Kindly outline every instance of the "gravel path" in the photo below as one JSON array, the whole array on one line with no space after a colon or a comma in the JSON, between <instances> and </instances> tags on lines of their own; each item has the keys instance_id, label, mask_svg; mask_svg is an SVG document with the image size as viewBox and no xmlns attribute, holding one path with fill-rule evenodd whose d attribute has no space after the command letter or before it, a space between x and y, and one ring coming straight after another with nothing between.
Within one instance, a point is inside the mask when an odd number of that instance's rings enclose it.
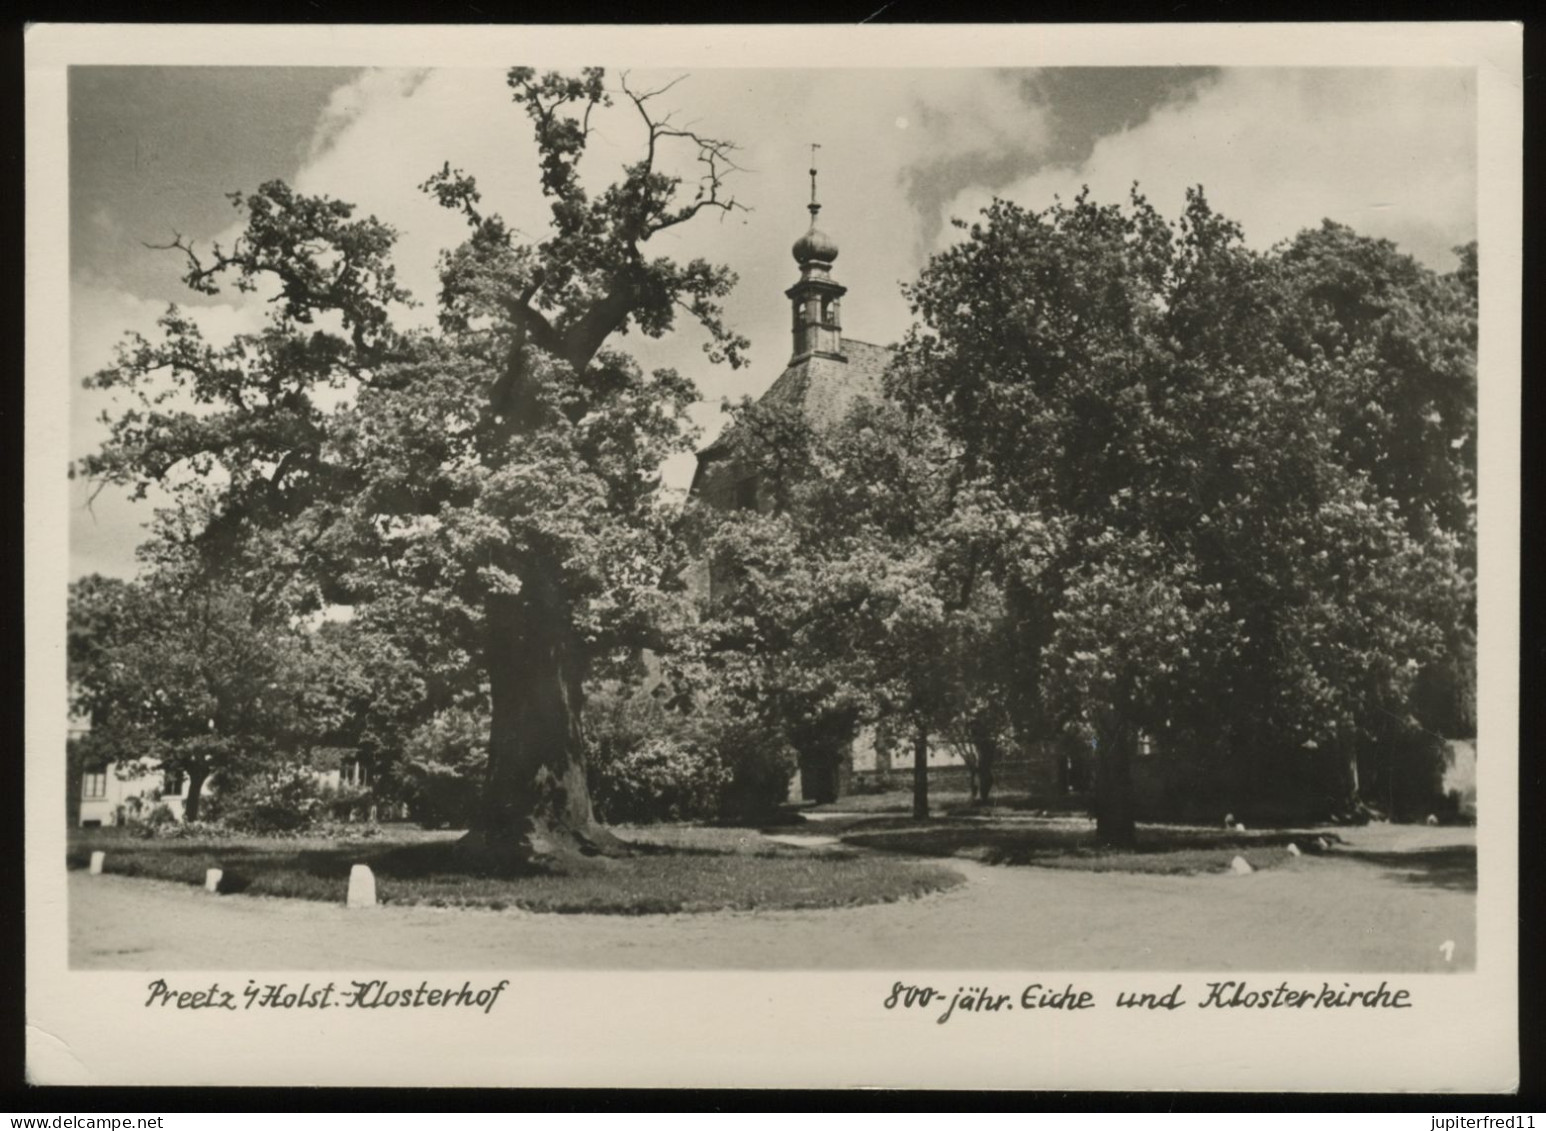
<instances>
[{"instance_id":1,"label":"gravel path","mask_svg":"<svg viewBox=\"0 0 1546 1131\"><path fill-rule=\"evenodd\" d=\"M70 956L74 968L151 970L472 969L960 969L1422 972L1475 969L1475 881L1462 864L1472 831L1383 827L1342 834L1354 843L1333 857L1307 857L1255 875L1163 876L990 866L951 860L969 882L951 891L903 903L834 910L629 917L387 907L353 912L332 904L240 896L214 896L178 884L72 872L69 878Z\"/></svg>"}]
</instances>

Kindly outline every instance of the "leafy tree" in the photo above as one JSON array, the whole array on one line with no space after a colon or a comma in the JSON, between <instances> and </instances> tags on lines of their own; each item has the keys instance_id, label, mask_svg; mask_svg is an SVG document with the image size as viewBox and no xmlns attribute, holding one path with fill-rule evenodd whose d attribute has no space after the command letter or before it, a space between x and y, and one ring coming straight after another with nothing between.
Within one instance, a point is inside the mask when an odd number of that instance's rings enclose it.
<instances>
[{"instance_id":1,"label":"leafy tree","mask_svg":"<svg viewBox=\"0 0 1546 1131\"><path fill-rule=\"evenodd\" d=\"M732 513L697 507L696 546L708 562L710 603L692 639L698 647L682 649L668 659L666 674L680 685L678 699L701 707L711 702L746 725L784 738L795 751L808 794L826 802L836 797L840 759L857 732L863 711L862 692L840 671L828 667L801 645L813 628L814 562L790 513L798 493L809 481L822 454L822 439L799 407L746 400L727 408L734 418L725 435L739 466L755 470L757 506Z\"/></svg>"},{"instance_id":2,"label":"leafy tree","mask_svg":"<svg viewBox=\"0 0 1546 1131\"><path fill-rule=\"evenodd\" d=\"M1347 465L1370 476L1381 496L1396 501L1409 530L1417 536L1432 528L1475 536L1477 399L1476 344L1478 264L1475 242L1456 249L1457 269L1442 275L1425 268L1389 241L1359 236L1347 227L1327 220L1320 229L1304 232L1278 250L1276 259L1291 296L1283 336L1296 357L1335 359L1336 380L1320 390L1337 427L1336 448Z\"/></svg>"},{"instance_id":3,"label":"leafy tree","mask_svg":"<svg viewBox=\"0 0 1546 1131\"><path fill-rule=\"evenodd\" d=\"M1344 425L1364 369L1344 351L1307 347L1305 326L1324 329L1291 265L1244 249L1237 226L1211 212L1200 191L1191 193L1179 223L1169 224L1135 191L1129 209L1097 205L1085 195L1037 214L997 201L961 244L935 257L909 294L918 319L893 374L894 395L938 412L966 475L991 483L1010 510L1044 531L1046 554L1007 563L1002 575L1022 663L1045 711L1065 725L1088 727L1097 745L1096 817L1102 839L1129 843L1135 826L1130 764L1141 734L1228 752L1240 782L1270 790L1275 766L1316 746L1351 746L1380 714L1403 708L1417 670L1437 657L1465 584L1456 536L1417 533L1370 463L1352 458ZM1454 318L1462 337L1444 346L1464 369L1463 315ZM1428 480L1409 499L1449 490Z\"/></svg>"},{"instance_id":4,"label":"leafy tree","mask_svg":"<svg viewBox=\"0 0 1546 1131\"><path fill-rule=\"evenodd\" d=\"M416 792L414 773L414 738L443 711L452 710L467 673L448 673L443 640L412 632L412 622L387 626L362 615L346 622L326 621L312 633L310 644L317 678L311 694L327 706L328 730L315 736L318 744L346 751L368 771L371 795L380 800L403 800ZM481 702L477 693L462 692L462 699Z\"/></svg>"},{"instance_id":5,"label":"leafy tree","mask_svg":"<svg viewBox=\"0 0 1546 1131\"><path fill-rule=\"evenodd\" d=\"M255 620L253 601L232 588L187 588L182 578L154 577L138 583L110 582L92 576L72 585L70 603L70 654L76 711L92 715L93 755L118 762L121 773L157 768L189 778L185 818L198 821L204 785L215 775L238 777L283 758L302 759L311 733L328 725L311 679L315 669L302 634Z\"/></svg>"},{"instance_id":6,"label":"leafy tree","mask_svg":"<svg viewBox=\"0 0 1546 1131\"><path fill-rule=\"evenodd\" d=\"M410 813L420 822L433 828L446 823L458 828L471 822L476 815L478 795L487 767L489 722L486 711L462 707L439 711L411 733L406 741L400 772L401 786L408 799Z\"/></svg>"},{"instance_id":7,"label":"leafy tree","mask_svg":"<svg viewBox=\"0 0 1546 1131\"><path fill-rule=\"evenodd\" d=\"M532 239L484 208L474 177L445 166L422 187L467 220L468 238L441 258L440 331L408 334L394 328L393 312L408 301L389 263L395 231L340 201L303 196L276 182L235 200L247 224L237 244L202 255L179 237L190 287L208 294L227 284L274 294L268 326L221 349L205 344L191 318L170 310L157 343L135 337L92 383L136 397L82 473L143 492L157 482L178 500L157 529L157 545L195 545L212 561L250 577L260 600L301 612L333 602L431 641L440 673L467 672L451 701L485 684L492 716L487 776L474 826L462 847L472 866L503 869L621 847L594 822L585 781L583 711L586 676L597 657L659 640L673 605L679 538L657 491L659 463L692 443L685 412L697 395L691 382L666 369L646 374L607 343L631 330L659 338L684 311L708 329L710 358L738 364L746 342L724 327L719 302L735 281L726 268L654 254L651 239L701 215L738 208L725 189L734 146L679 126L653 109L661 92L609 87L600 68L567 77L512 67L507 83L534 130L551 225ZM594 196L580 178L593 121L614 102L640 122L643 155ZM666 167L667 149L683 149L696 176L686 179Z\"/></svg>"},{"instance_id":8,"label":"leafy tree","mask_svg":"<svg viewBox=\"0 0 1546 1131\"><path fill-rule=\"evenodd\" d=\"M1476 523L1478 262L1475 242L1455 249L1457 266L1445 275L1427 270L1388 241L1367 238L1329 220L1320 229L1304 232L1280 250L1280 262L1294 301L1295 320L1288 330L1288 346L1300 357L1336 357L1340 380L1322 391L1337 427L1336 445L1346 463L1371 477L1380 495L1395 502L1402 522L1414 539L1454 539L1467 582L1460 597L1466 614L1447 620L1443 654L1420 670L1411 703L1412 718L1426 731L1458 738L1475 734L1475 613Z\"/></svg>"},{"instance_id":9,"label":"leafy tree","mask_svg":"<svg viewBox=\"0 0 1546 1131\"><path fill-rule=\"evenodd\" d=\"M741 460L759 469L759 481L777 484L768 513L723 515L712 541L716 567L734 581L720 594L706 627L716 650L737 653L761 675L755 690L766 701L787 703L783 724L798 748L803 733L824 725L832 742L846 745L861 718L882 719L905 733L914 753L914 816L928 817L927 757L932 740L959 726L987 741L993 694L972 681L984 673L974 662L1002 616L991 567L1022 532L984 485L961 482L952 469L957 454L928 414L907 414L894 404L859 402L840 426L823 437L768 425L744 408L736 425Z\"/></svg>"}]
</instances>

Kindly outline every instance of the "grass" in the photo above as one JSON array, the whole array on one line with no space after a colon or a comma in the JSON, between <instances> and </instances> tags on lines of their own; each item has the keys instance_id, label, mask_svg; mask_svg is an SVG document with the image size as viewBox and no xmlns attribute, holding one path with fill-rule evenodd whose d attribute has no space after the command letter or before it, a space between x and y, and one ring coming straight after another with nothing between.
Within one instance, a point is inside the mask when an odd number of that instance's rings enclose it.
<instances>
[{"instance_id":1,"label":"grass","mask_svg":"<svg viewBox=\"0 0 1546 1131\"><path fill-rule=\"evenodd\" d=\"M885 792L848 794L833 802L806 806L803 811L808 813L869 814L910 814L912 810L912 795L910 791L889 790ZM930 794L930 809L934 812L970 807L970 796L969 792L934 789Z\"/></svg>"},{"instance_id":2,"label":"grass","mask_svg":"<svg viewBox=\"0 0 1546 1131\"><path fill-rule=\"evenodd\" d=\"M1086 812L1086 801L1077 797L1034 796L1022 792L999 790L994 792L988 806L974 806L969 791L934 788L929 793L929 809L936 816L989 816L997 814L1022 812L1043 815ZM913 800L911 790L889 790L883 792L850 794L832 802L801 807L803 812L816 815L819 820L824 814L911 815Z\"/></svg>"},{"instance_id":3,"label":"grass","mask_svg":"<svg viewBox=\"0 0 1546 1131\"><path fill-rule=\"evenodd\" d=\"M808 830L835 835L850 846L925 857L971 859L982 863L1089 871L1187 875L1228 872L1236 855L1244 857L1255 871L1290 866L1296 858L1286 851L1291 841L1304 852L1314 852L1313 838L1318 835L1337 840L1333 833L1270 829L1243 832L1194 826L1140 824L1136 846L1123 850L1097 844L1093 823L1084 816L1081 801L1041 798L1012 792L996 792L991 806L974 807L966 791L930 791L931 820L923 823L911 818L911 792L895 791L844 797L830 804L804 807Z\"/></svg>"},{"instance_id":4,"label":"grass","mask_svg":"<svg viewBox=\"0 0 1546 1131\"><path fill-rule=\"evenodd\" d=\"M1275 830L1239 832L1186 826L1139 825L1136 845L1131 848L1110 848L1097 843L1093 824L1087 821L1053 820L941 820L924 824L908 820L877 818L854 823L840 833L845 844L918 856L973 859L984 863L1107 872L1162 874L1197 874L1228 871L1235 856L1242 856L1256 870L1283 867L1297 859L1286 851L1290 841L1309 852L1311 836L1301 832Z\"/></svg>"},{"instance_id":5,"label":"grass","mask_svg":"<svg viewBox=\"0 0 1546 1131\"><path fill-rule=\"evenodd\" d=\"M208 868L222 869L221 893L246 893L343 903L352 864L367 863L376 876L378 900L384 904L515 909L537 912L635 915L684 912L826 908L909 899L957 885L963 878L948 867L850 851L817 853L767 842L751 830L671 827L614 830L641 849L639 856L594 861L582 874L507 878L472 875L459 871L451 853L456 835L405 829L362 841L260 838L141 840L92 829L72 835L67 858L70 867L85 868L92 850L104 850L106 872L202 885Z\"/></svg>"}]
</instances>

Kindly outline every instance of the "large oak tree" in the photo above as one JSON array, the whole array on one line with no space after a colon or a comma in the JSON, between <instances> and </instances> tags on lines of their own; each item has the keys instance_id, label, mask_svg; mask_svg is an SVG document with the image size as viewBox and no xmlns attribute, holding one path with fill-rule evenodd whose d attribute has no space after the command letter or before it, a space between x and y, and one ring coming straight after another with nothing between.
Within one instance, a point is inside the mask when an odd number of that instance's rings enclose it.
<instances>
[{"instance_id":1,"label":"large oak tree","mask_svg":"<svg viewBox=\"0 0 1546 1131\"><path fill-rule=\"evenodd\" d=\"M157 531L161 542L194 546L266 599L300 610L343 603L410 644L434 638L441 661L479 673L492 713L488 775L465 853L471 866L505 869L621 847L594 821L584 779L584 679L595 656L658 641L673 604L679 537L657 489L660 461L691 444L685 413L697 394L692 382L667 369L647 374L608 344L630 330L659 338L685 313L708 330L710 358L738 364L745 342L724 327L719 302L735 281L726 267L656 254L652 239L697 217L738 208L725 186L734 146L683 127L655 109L661 95L591 68L572 76L514 67L506 78L536 137L540 183L552 213L547 230L529 237L485 207L473 176L445 166L422 187L467 220L468 238L441 258L438 332L401 332L392 317L407 300L390 263L394 229L340 201L302 195L277 182L234 200L246 224L234 246L202 252L180 237L170 244L188 258L187 284L206 294L228 285L273 295L267 327L220 347L205 342L193 320L173 308L156 342L136 336L92 383L132 395L100 452L81 462L81 473L143 493L157 483L177 501ZM639 156L604 190L591 192L580 172L596 118L614 106L638 127Z\"/></svg>"}]
</instances>

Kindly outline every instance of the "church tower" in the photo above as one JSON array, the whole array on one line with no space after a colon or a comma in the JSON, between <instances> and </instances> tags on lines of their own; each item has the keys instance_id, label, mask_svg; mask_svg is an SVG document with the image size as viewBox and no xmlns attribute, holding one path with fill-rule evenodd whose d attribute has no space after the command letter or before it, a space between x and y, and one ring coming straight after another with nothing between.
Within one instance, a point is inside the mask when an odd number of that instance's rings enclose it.
<instances>
[{"instance_id":1,"label":"church tower","mask_svg":"<svg viewBox=\"0 0 1546 1131\"><path fill-rule=\"evenodd\" d=\"M801 272L799 281L785 292L791 303L793 320L793 349L791 366L814 356L845 362L841 329L840 301L847 289L831 278L831 267L838 255L838 247L830 237L817 228L817 219L821 206L817 200L816 177L818 172L814 166L809 170L811 179L810 228L793 246L793 254Z\"/></svg>"},{"instance_id":2,"label":"church tower","mask_svg":"<svg viewBox=\"0 0 1546 1131\"><path fill-rule=\"evenodd\" d=\"M839 253L836 242L816 226L819 213L813 145L809 229L793 245L792 252L799 269L799 280L785 292L792 318L792 353L786 367L759 398L759 405L795 411L820 435L839 427L859 398L874 400L884 395L883 376L892 358L891 348L842 335L841 302L848 289L832 279L832 267ZM689 493L714 509L770 511L776 497L763 480L771 469L749 463L742 457L733 424L698 454L698 465ZM808 799L831 800L844 792L851 772L875 773L878 766L873 734L868 732L858 741L863 750L844 748L802 752L800 763L800 792ZM703 561L689 574L688 585L702 599L711 601L735 584L733 578L718 576L708 561Z\"/></svg>"},{"instance_id":3,"label":"church tower","mask_svg":"<svg viewBox=\"0 0 1546 1131\"><path fill-rule=\"evenodd\" d=\"M799 280L785 292L792 318L792 354L781 375L764 391L759 404L796 410L820 433L839 426L856 399L882 396L882 376L892 357L890 348L843 336L840 303L848 289L832 279L832 266L839 254L836 242L816 226L821 207L816 193L816 168L811 168L810 228L793 244L792 253L800 269ZM771 506L771 495L761 481L762 469L745 466L737 456L734 428L729 429L701 452L690 493L719 509L764 509ZM712 588L705 574L705 590Z\"/></svg>"}]
</instances>

